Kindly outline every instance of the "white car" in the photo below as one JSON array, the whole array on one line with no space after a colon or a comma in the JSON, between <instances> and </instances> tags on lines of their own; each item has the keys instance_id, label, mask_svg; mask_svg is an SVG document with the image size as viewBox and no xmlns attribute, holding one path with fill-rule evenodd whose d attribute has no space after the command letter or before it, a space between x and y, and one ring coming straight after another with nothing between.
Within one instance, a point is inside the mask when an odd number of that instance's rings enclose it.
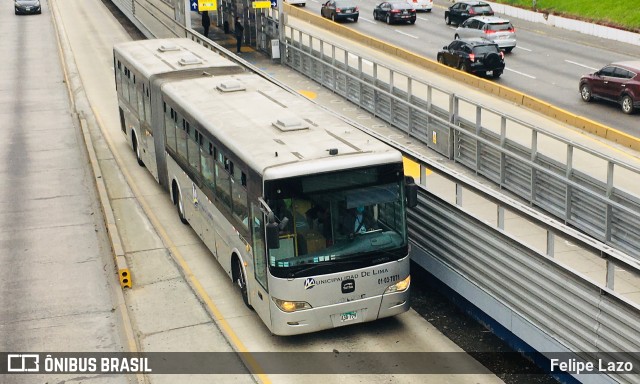
<instances>
[{"instance_id":1,"label":"white car","mask_svg":"<svg viewBox=\"0 0 640 384\"><path fill-rule=\"evenodd\" d=\"M406 1L412 5L414 10L418 11L431 12L431 11L433 7L433 0L408 0Z\"/></svg>"}]
</instances>

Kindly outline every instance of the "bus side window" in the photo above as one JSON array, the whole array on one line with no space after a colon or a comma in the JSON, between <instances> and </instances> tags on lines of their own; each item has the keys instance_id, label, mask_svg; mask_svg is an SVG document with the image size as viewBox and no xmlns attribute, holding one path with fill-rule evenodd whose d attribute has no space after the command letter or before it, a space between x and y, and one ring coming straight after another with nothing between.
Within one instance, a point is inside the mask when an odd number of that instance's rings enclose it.
<instances>
[{"instance_id":1,"label":"bus side window","mask_svg":"<svg viewBox=\"0 0 640 384\"><path fill-rule=\"evenodd\" d=\"M248 212L247 199L246 184L242 184L244 179L246 181L245 173L236 168L234 169L232 174L233 180L231 184L232 188L233 204L233 213L238 219L242 221L246 229L248 229Z\"/></svg>"},{"instance_id":2,"label":"bus side window","mask_svg":"<svg viewBox=\"0 0 640 384\"><path fill-rule=\"evenodd\" d=\"M215 176L216 194L221 201L231 210L230 175L226 170L225 164L227 160L220 151L218 154L218 161L215 162Z\"/></svg>"},{"instance_id":3,"label":"bus side window","mask_svg":"<svg viewBox=\"0 0 640 384\"><path fill-rule=\"evenodd\" d=\"M140 86L136 87L137 99L137 101L138 105L137 105L139 121L142 122L145 120L144 107L143 97L144 89L145 87L143 82Z\"/></svg>"},{"instance_id":4,"label":"bus side window","mask_svg":"<svg viewBox=\"0 0 640 384\"><path fill-rule=\"evenodd\" d=\"M176 150L176 132L174 119L175 113L173 108L167 108L166 104L164 104L165 110L165 122L166 140L167 146L175 152Z\"/></svg>"},{"instance_id":5,"label":"bus side window","mask_svg":"<svg viewBox=\"0 0 640 384\"><path fill-rule=\"evenodd\" d=\"M177 152L183 159L188 161L187 152L187 137L188 123L182 118L180 118L181 124L181 128L177 128L176 131L177 148Z\"/></svg>"},{"instance_id":6,"label":"bus side window","mask_svg":"<svg viewBox=\"0 0 640 384\"><path fill-rule=\"evenodd\" d=\"M130 72L129 85L129 90L130 104L135 111L138 108L137 103L136 83L136 79L135 74L134 74Z\"/></svg>"},{"instance_id":7,"label":"bus side window","mask_svg":"<svg viewBox=\"0 0 640 384\"><path fill-rule=\"evenodd\" d=\"M189 129L187 130L188 136L187 142L188 158L189 164L193 170L195 170L198 174L200 171L200 157L199 142L201 134L194 128L189 131ZM189 122L187 122L187 129L189 126Z\"/></svg>"},{"instance_id":8,"label":"bus side window","mask_svg":"<svg viewBox=\"0 0 640 384\"><path fill-rule=\"evenodd\" d=\"M213 147L212 143L207 140L203 140L200 144L201 164L202 174L204 178L206 186L213 191L215 190L214 175L214 168Z\"/></svg>"},{"instance_id":9,"label":"bus side window","mask_svg":"<svg viewBox=\"0 0 640 384\"><path fill-rule=\"evenodd\" d=\"M150 95L150 91L148 86L147 85L145 92L146 94L144 98L144 102L145 106L144 107L145 115L145 119L150 125L151 123L151 114Z\"/></svg>"},{"instance_id":10,"label":"bus side window","mask_svg":"<svg viewBox=\"0 0 640 384\"><path fill-rule=\"evenodd\" d=\"M123 95L123 90L121 82L122 82L122 66L120 61L118 59L117 64L117 68L115 72L116 74L116 86L118 94Z\"/></svg>"}]
</instances>

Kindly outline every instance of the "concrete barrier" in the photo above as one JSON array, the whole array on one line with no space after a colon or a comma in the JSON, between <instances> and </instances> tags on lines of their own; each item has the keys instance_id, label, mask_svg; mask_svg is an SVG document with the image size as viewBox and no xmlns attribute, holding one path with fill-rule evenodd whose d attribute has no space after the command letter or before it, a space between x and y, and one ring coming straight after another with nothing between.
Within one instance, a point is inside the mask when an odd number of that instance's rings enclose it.
<instances>
[{"instance_id":1,"label":"concrete barrier","mask_svg":"<svg viewBox=\"0 0 640 384\"><path fill-rule=\"evenodd\" d=\"M491 94L523 106L564 123L615 142L629 148L640 151L640 139L620 131L569 112L536 98L488 80L460 71L454 68L439 64L435 61L358 32L305 10L290 5L284 4L284 12L317 26L333 32L344 37L421 67L474 87Z\"/></svg>"}]
</instances>

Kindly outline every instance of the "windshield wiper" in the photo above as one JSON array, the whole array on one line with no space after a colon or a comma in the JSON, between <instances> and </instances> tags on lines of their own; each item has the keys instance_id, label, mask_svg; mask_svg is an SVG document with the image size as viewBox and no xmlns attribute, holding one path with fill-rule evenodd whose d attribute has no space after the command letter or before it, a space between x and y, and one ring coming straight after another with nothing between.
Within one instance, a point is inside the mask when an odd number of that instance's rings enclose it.
<instances>
[{"instance_id":1,"label":"windshield wiper","mask_svg":"<svg viewBox=\"0 0 640 384\"><path fill-rule=\"evenodd\" d=\"M289 275L290 278L294 278L305 272L315 269L318 267L328 266L358 262L362 262L362 259L347 259L343 260L334 260L321 262L312 264L305 268L291 272Z\"/></svg>"}]
</instances>

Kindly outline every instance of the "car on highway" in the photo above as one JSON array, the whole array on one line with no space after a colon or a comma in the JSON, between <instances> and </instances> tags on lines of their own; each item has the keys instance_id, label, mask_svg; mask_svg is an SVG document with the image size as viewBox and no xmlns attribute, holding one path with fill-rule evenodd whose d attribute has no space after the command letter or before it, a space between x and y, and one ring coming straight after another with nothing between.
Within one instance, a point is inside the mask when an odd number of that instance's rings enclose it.
<instances>
[{"instance_id":1,"label":"car on highway","mask_svg":"<svg viewBox=\"0 0 640 384\"><path fill-rule=\"evenodd\" d=\"M41 5L39 0L14 0L15 15L26 14L41 14Z\"/></svg>"},{"instance_id":2,"label":"car on highway","mask_svg":"<svg viewBox=\"0 0 640 384\"><path fill-rule=\"evenodd\" d=\"M471 38L455 40L438 52L437 57L437 61L442 64L454 67L466 72L478 75L489 75L496 79L501 76L505 67L504 54L500 49L497 44L489 40L481 38Z\"/></svg>"},{"instance_id":3,"label":"car on highway","mask_svg":"<svg viewBox=\"0 0 640 384\"><path fill-rule=\"evenodd\" d=\"M374 8L373 15L374 20L379 20L384 21L388 24L403 22L407 22L413 25L416 21L416 11L410 3L401 0L399 1L388 1L380 3Z\"/></svg>"},{"instance_id":4,"label":"car on highway","mask_svg":"<svg viewBox=\"0 0 640 384\"><path fill-rule=\"evenodd\" d=\"M455 31L455 39L478 37L487 39L492 41L508 53L512 51L516 45L516 34L515 29L511 22L508 20L493 16L476 16L468 19L461 23Z\"/></svg>"},{"instance_id":5,"label":"car on highway","mask_svg":"<svg viewBox=\"0 0 640 384\"><path fill-rule=\"evenodd\" d=\"M353 0L329 0L322 4L321 9L321 16L333 20L334 22L343 21L350 19L354 21L352 22L357 22L359 15L359 8Z\"/></svg>"},{"instance_id":6,"label":"car on highway","mask_svg":"<svg viewBox=\"0 0 640 384\"><path fill-rule=\"evenodd\" d=\"M481 1L460 1L449 7L445 12L445 22L448 26L452 23L458 25L470 17L479 16L493 16L494 12L488 3Z\"/></svg>"},{"instance_id":7,"label":"car on highway","mask_svg":"<svg viewBox=\"0 0 640 384\"><path fill-rule=\"evenodd\" d=\"M627 114L632 114L636 109L640 108L640 61L623 61L612 63L593 73L582 76L579 83L579 91L583 101L588 102L594 99L601 99L611 101L619 104L623 112Z\"/></svg>"},{"instance_id":8,"label":"car on highway","mask_svg":"<svg viewBox=\"0 0 640 384\"><path fill-rule=\"evenodd\" d=\"M413 8L417 11L431 12L433 7L433 0L407 0L410 4L412 4Z\"/></svg>"}]
</instances>

